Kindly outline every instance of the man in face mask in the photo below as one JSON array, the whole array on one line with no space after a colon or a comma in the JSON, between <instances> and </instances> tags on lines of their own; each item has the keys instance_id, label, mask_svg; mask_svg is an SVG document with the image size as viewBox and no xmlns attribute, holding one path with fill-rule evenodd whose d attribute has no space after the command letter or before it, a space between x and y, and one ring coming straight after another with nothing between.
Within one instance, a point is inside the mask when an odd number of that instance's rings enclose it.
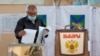
<instances>
[{"instance_id":1,"label":"man in face mask","mask_svg":"<svg viewBox=\"0 0 100 56\"><path fill-rule=\"evenodd\" d=\"M28 19L33 22L34 22L34 21L36 18L37 13L37 9L36 6L32 5L30 5L27 10Z\"/></svg>"},{"instance_id":2,"label":"man in face mask","mask_svg":"<svg viewBox=\"0 0 100 56\"><path fill-rule=\"evenodd\" d=\"M39 27L40 26L46 27L45 26L41 20L42 19L40 19L36 17L37 13L37 9L35 5L29 5L27 8L26 14L27 12L27 14L28 15L22 18L18 21L14 32L15 32L15 35L18 40L19 43L21 43L22 36L23 36L27 33L23 30L26 29L32 29L37 30L37 32L35 36L34 42L35 44L37 39Z\"/></svg>"}]
</instances>

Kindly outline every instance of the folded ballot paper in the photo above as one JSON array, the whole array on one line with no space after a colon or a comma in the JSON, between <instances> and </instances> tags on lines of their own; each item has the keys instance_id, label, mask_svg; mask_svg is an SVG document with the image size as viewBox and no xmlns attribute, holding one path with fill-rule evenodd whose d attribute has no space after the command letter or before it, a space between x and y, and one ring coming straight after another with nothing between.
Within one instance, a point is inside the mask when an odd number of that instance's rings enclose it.
<instances>
[{"instance_id":1,"label":"folded ballot paper","mask_svg":"<svg viewBox=\"0 0 100 56\"><path fill-rule=\"evenodd\" d=\"M23 29L27 32L26 33L22 38L21 44L22 43L30 44L35 42L34 41L37 30L29 29ZM43 40L44 36L45 35L49 33L45 32L44 28L45 29L48 29L50 32L51 28L49 27L43 27L39 26L39 31L36 43L41 43L44 39Z\"/></svg>"}]
</instances>

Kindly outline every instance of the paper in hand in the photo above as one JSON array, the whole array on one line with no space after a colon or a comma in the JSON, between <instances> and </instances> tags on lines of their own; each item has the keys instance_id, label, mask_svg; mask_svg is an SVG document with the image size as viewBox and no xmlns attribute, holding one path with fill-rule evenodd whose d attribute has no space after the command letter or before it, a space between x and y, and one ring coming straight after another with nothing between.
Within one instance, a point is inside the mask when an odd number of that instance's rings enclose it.
<instances>
[{"instance_id":1,"label":"paper in hand","mask_svg":"<svg viewBox=\"0 0 100 56\"><path fill-rule=\"evenodd\" d=\"M37 43L41 43L42 35L44 34L42 34L44 29L46 28L44 27L39 26L39 31L38 36Z\"/></svg>"},{"instance_id":2,"label":"paper in hand","mask_svg":"<svg viewBox=\"0 0 100 56\"><path fill-rule=\"evenodd\" d=\"M49 30L49 32L51 31L51 27L41 27L41 26L39 26L39 33L38 33L38 39L37 39L37 43L41 43L42 38L44 38L44 36L43 35L46 35L47 33L45 33L44 29L48 29ZM48 33L48 34L50 34Z\"/></svg>"},{"instance_id":3,"label":"paper in hand","mask_svg":"<svg viewBox=\"0 0 100 56\"><path fill-rule=\"evenodd\" d=\"M25 29L23 30L27 33L22 37L21 43L26 43L31 44L29 43L34 43L34 40L36 33L37 30L29 29Z\"/></svg>"}]
</instances>

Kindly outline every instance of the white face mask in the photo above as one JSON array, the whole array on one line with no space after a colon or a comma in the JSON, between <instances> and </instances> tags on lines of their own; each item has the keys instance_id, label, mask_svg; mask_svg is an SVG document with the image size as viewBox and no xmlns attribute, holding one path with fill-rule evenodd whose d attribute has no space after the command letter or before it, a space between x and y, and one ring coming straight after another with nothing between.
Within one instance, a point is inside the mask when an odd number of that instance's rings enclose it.
<instances>
[{"instance_id":1,"label":"white face mask","mask_svg":"<svg viewBox=\"0 0 100 56\"><path fill-rule=\"evenodd\" d=\"M28 18L30 21L34 21L36 18L36 16L28 16Z\"/></svg>"}]
</instances>

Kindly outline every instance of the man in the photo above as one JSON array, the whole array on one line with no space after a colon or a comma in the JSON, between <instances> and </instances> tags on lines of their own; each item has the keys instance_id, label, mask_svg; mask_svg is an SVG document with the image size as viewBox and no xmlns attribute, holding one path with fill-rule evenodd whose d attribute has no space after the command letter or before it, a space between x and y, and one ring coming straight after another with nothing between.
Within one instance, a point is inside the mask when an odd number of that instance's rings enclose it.
<instances>
[{"instance_id":1,"label":"man","mask_svg":"<svg viewBox=\"0 0 100 56\"><path fill-rule=\"evenodd\" d=\"M27 12L26 10L27 16L24 17L20 19L17 23L15 30L15 35L18 40L19 43L21 43L22 36L23 36L27 33L23 30L26 29L32 29L37 30L37 32L35 36L34 42L35 44L37 39L39 27L40 26L46 27L45 26L42 22L41 20L36 17L37 13L37 9L35 5L29 5L27 8Z\"/></svg>"}]
</instances>

